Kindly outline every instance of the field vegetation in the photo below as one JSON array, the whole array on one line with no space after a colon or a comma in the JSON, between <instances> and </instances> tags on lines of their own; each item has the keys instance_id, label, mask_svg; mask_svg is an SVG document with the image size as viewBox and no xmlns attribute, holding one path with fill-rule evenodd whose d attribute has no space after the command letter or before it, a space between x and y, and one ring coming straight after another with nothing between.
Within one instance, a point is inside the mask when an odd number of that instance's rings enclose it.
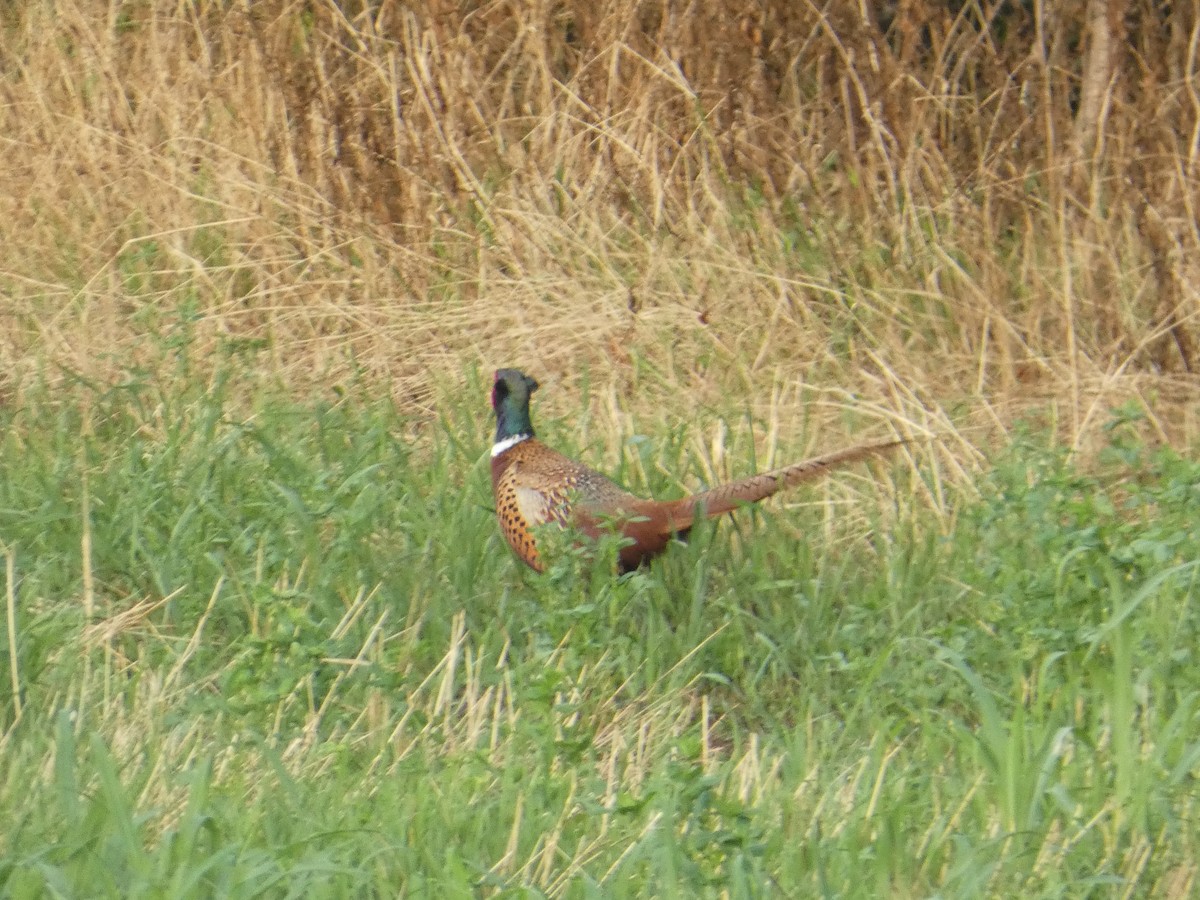
<instances>
[{"instance_id":1,"label":"field vegetation","mask_svg":"<svg viewBox=\"0 0 1200 900\"><path fill-rule=\"evenodd\" d=\"M889 4L635 0L468 3L37 1L0 5L0 553L6 568L0 673L0 894L15 897L472 896L1189 897L1198 889L1200 463L1196 462L1200 18L1190 5L1133 0ZM519 366L543 383L533 413L541 437L644 493L667 496L858 441L906 436L903 452L705 527L650 568L616 579L606 544L595 554L566 545L545 576L526 571L508 553L494 524L487 470L490 370Z\"/></svg>"}]
</instances>

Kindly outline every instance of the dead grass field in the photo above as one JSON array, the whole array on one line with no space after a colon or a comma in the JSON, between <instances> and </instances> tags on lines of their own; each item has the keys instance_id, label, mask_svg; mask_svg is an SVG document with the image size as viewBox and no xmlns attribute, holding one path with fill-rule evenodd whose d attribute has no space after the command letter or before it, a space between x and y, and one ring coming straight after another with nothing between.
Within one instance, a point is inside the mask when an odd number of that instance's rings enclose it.
<instances>
[{"instance_id":1,"label":"dead grass field","mask_svg":"<svg viewBox=\"0 0 1200 900\"><path fill-rule=\"evenodd\" d=\"M132 365L162 366L162 350L184 333L202 367L254 346L253 372L299 393L360 379L430 411L473 370L517 364L553 386L541 399L548 412L571 410L580 377L595 386L600 418L616 432L689 416L723 399L788 430L800 420L829 432L932 429L964 438L947 446L965 461L1031 412L1083 447L1118 403L1142 406L1154 439L1186 445L1196 436L1197 185L1200 121L1197 12L1183 3L1166 12L1149 2L886 4L896 18L863 18L859 4L605 2L430 4L419 14L396 2L86 2L8 4L0 15L0 292L0 369L8 403L36 380L116 379Z\"/></svg>"}]
</instances>

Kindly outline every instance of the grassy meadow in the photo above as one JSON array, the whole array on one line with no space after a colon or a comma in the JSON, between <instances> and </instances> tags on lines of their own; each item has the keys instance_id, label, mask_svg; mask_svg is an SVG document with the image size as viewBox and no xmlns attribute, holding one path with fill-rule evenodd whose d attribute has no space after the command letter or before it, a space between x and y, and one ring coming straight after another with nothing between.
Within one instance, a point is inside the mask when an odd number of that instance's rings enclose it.
<instances>
[{"instance_id":1,"label":"grassy meadow","mask_svg":"<svg viewBox=\"0 0 1200 900\"><path fill-rule=\"evenodd\" d=\"M1196 893L1200 842L1200 474L1194 332L1197 304L1195 11L1132 3L995 4L905 3L895 21L855 4L715 3L682 16L668 3L489 4L111 2L37 0L0 9L0 550L5 572L0 684L0 897L1187 897ZM642 493L668 497L855 442L906 436L902 450L705 526L648 568L616 578L610 541L588 550L563 541L544 576L517 564L495 526L488 475L491 371L518 366L543 383L532 410L540 437Z\"/></svg>"}]
</instances>

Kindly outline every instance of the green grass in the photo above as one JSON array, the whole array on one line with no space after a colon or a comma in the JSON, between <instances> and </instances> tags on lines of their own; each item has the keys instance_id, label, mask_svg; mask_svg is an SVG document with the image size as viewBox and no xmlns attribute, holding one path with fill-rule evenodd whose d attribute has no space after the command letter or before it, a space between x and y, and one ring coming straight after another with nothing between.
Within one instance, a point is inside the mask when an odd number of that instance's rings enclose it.
<instances>
[{"instance_id":1,"label":"green grass","mask_svg":"<svg viewBox=\"0 0 1200 900\"><path fill-rule=\"evenodd\" d=\"M1200 465L1135 443L1118 416L1099 467L1084 473L1031 436L999 455L975 498L959 497L946 519L860 490L855 510L777 503L706 528L649 569L615 581L606 566L569 551L542 577L518 567L500 540L490 512L484 385L440 396L437 418L407 418L364 390L299 404L243 380L237 359L211 384L134 372L120 386L82 386L68 399L36 391L1 414L0 538L15 575L2 661L0 886L7 897L478 896L1185 896L1200 849L1195 780L1200 763L1200 671L1197 662ZM667 472L697 483L688 429L628 445L616 470L641 490L677 491ZM600 462L565 420L544 426L555 443Z\"/></svg>"}]
</instances>

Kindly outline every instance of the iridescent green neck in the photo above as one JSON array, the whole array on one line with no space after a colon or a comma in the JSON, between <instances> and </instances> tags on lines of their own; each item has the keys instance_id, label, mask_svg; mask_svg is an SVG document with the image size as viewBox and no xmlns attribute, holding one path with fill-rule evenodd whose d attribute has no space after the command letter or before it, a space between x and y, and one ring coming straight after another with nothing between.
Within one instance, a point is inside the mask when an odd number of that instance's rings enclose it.
<instances>
[{"instance_id":1,"label":"iridescent green neck","mask_svg":"<svg viewBox=\"0 0 1200 900\"><path fill-rule=\"evenodd\" d=\"M524 439L532 438L534 434L530 417L530 397L538 388L538 382L518 370L505 368L497 370L492 393L492 406L497 418L496 441L493 447L493 458Z\"/></svg>"},{"instance_id":2,"label":"iridescent green neck","mask_svg":"<svg viewBox=\"0 0 1200 900\"><path fill-rule=\"evenodd\" d=\"M519 391L510 393L502 399L497 409L496 443L507 442L516 443L512 438L523 437L532 437L534 433L530 417L528 392Z\"/></svg>"}]
</instances>

